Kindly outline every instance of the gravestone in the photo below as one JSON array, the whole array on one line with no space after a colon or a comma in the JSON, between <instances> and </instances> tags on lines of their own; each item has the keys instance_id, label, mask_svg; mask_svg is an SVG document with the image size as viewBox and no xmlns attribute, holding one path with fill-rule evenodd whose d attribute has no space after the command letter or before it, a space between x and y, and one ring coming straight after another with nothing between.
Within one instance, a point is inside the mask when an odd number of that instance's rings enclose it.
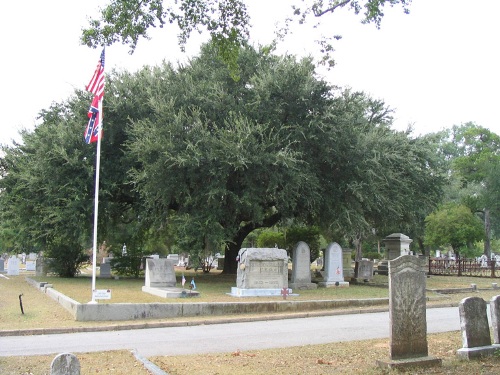
<instances>
[{"instance_id":1,"label":"gravestone","mask_svg":"<svg viewBox=\"0 0 500 375\"><path fill-rule=\"evenodd\" d=\"M47 267L46 263L45 258L41 257L38 257L35 262L35 275L38 276L47 276Z\"/></svg>"},{"instance_id":2,"label":"gravestone","mask_svg":"<svg viewBox=\"0 0 500 375\"><path fill-rule=\"evenodd\" d=\"M164 258L156 259L146 258L145 284L142 288L142 291L165 298L197 297L201 294L193 290L186 293L185 289L176 287L176 281L174 265L175 265L174 261Z\"/></svg>"},{"instance_id":3,"label":"gravestone","mask_svg":"<svg viewBox=\"0 0 500 375\"><path fill-rule=\"evenodd\" d=\"M359 261L358 266L358 277L359 279L368 280L372 280L373 276L374 262L366 259L363 259Z\"/></svg>"},{"instance_id":4,"label":"gravestone","mask_svg":"<svg viewBox=\"0 0 500 375\"><path fill-rule=\"evenodd\" d=\"M459 310L461 326L462 342L463 347L457 351L457 355L462 358L471 359L494 354L498 350L498 346L491 345L491 337L488 322L486 302L481 297L466 297L459 304Z\"/></svg>"},{"instance_id":5,"label":"gravestone","mask_svg":"<svg viewBox=\"0 0 500 375\"><path fill-rule=\"evenodd\" d=\"M352 266L351 250L349 249L343 249L343 268L344 280L347 281L351 279L354 275L354 270Z\"/></svg>"},{"instance_id":6,"label":"gravestone","mask_svg":"<svg viewBox=\"0 0 500 375\"><path fill-rule=\"evenodd\" d=\"M296 245L293 251L292 264L292 271L291 284L288 286L293 289L303 290L307 290L316 289L317 285L311 282L310 252L310 249L306 242L300 241Z\"/></svg>"},{"instance_id":7,"label":"gravestone","mask_svg":"<svg viewBox=\"0 0 500 375\"><path fill-rule=\"evenodd\" d=\"M493 341L495 345L500 345L500 296L495 296L491 298L490 304L491 322L492 326L493 336Z\"/></svg>"},{"instance_id":8,"label":"gravestone","mask_svg":"<svg viewBox=\"0 0 500 375\"><path fill-rule=\"evenodd\" d=\"M26 264L25 262L26 267L26 271L36 271L36 261L32 260L26 260Z\"/></svg>"},{"instance_id":9,"label":"gravestone","mask_svg":"<svg viewBox=\"0 0 500 375\"><path fill-rule=\"evenodd\" d=\"M334 243L329 244L325 250L324 259L325 263L324 268L325 269L324 276L324 281L319 283L319 286L324 287L348 287L349 283L344 281L343 268L343 253L342 249L339 244L334 242Z\"/></svg>"},{"instance_id":10,"label":"gravestone","mask_svg":"<svg viewBox=\"0 0 500 375\"><path fill-rule=\"evenodd\" d=\"M178 264L179 260L179 254L168 254L167 257L167 259L171 260L175 263L173 264Z\"/></svg>"},{"instance_id":11,"label":"gravestone","mask_svg":"<svg viewBox=\"0 0 500 375\"><path fill-rule=\"evenodd\" d=\"M413 240L407 236L401 233L394 233L384 238L383 242L385 243L387 251L387 259L392 260L404 255L410 255L410 250L409 248L410 244Z\"/></svg>"},{"instance_id":12,"label":"gravestone","mask_svg":"<svg viewBox=\"0 0 500 375\"><path fill-rule=\"evenodd\" d=\"M237 287L232 287L230 295L237 297L254 296L281 296L281 292L283 288L288 288L288 257L285 249L274 248L243 248L238 252Z\"/></svg>"},{"instance_id":13,"label":"gravestone","mask_svg":"<svg viewBox=\"0 0 500 375\"><path fill-rule=\"evenodd\" d=\"M104 262L100 264L100 272L99 277L102 278L111 278L111 264L109 263L104 263Z\"/></svg>"},{"instance_id":14,"label":"gravestone","mask_svg":"<svg viewBox=\"0 0 500 375\"><path fill-rule=\"evenodd\" d=\"M3 257L0 257L0 273L4 273L5 271L5 261Z\"/></svg>"},{"instance_id":15,"label":"gravestone","mask_svg":"<svg viewBox=\"0 0 500 375\"><path fill-rule=\"evenodd\" d=\"M168 259L161 258L163 259L146 259L145 286L159 288L174 287L176 286L176 282L174 266L174 262Z\"/></svg>"},{"instance_id":16,"label":"gravestone","mask_svg":"<svg viewBox=\"0 0 500 375\"><path fill-rule=\"evenodd\" d=\"M81 367L78 358L74 355L70 353L63 353L58 355L52 360L51 367L50 375L80 375Z\"/></svg>"},{"instance_id":17,"label":"gravestone","mask_svg":"<svg viewBox=\"0 0 500 375\"><path fill-rule=\"evenodd\" d=\"M11 275L14 276L19 275L20 266L20 262L18 257L14 256L11 256L8 260L7 271L7 275Z\"/></svg>"},{"instance_id":18,"label":"gravestone","mask_svg":"<svg viewBox=\"0 0 500 375\"><path fill-rule=\"evenodd\" d=\"M441 360L428 356L426 313L426 277L423 267L425 262L417 257L406 255L395 259L389 262L389 307L390 329L390 361L378 361L379 366L385 368L401 368L413 366L429 366L441 364Z\"/></svg>"}]
</instances>

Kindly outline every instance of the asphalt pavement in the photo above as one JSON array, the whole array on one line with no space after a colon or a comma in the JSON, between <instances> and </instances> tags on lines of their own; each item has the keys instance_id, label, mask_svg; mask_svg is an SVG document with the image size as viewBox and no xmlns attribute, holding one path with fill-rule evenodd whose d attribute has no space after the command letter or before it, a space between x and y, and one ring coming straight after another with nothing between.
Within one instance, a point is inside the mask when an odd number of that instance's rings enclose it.
<instances>
[{"instance_id":1,"label":"asphalt pavement","mask_svg":"<svg viewBox=\"0 0 500 375\"><path fill-rule=\"evenodd\" d=\"M83 352L97 352L122 349L133 350L143 356L196 354L278 348L315 344L383 338L389 337L389 313L385 312L366 313L245 322L236 322L204 325L111 331L105 331L27 336L8 336L0 337L0 356L42 355L66 352L76 353ZM460 324L458 307L427 308L427 325L428 333L455 331L460 330Z\"/></svg>"}]
</instances>

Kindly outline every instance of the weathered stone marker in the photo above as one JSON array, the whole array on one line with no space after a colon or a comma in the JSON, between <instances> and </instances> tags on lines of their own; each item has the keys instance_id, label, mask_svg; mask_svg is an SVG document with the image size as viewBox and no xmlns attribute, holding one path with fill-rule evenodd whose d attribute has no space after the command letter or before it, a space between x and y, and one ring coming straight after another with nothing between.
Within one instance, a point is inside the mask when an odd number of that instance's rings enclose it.
<instances>
[{"instance_id":1,"label":"weathered stone marker","mask_svg":"<svg viewBox=\"0 0 500 375\"><path fill-rule=\"evenodd\" d=\"M285 249L273 248L242 248L238 254L238 263L236 287L232 287L230 295L237 297L254 296L280 296L283 288L288 288L288 257Z\"/></svg>"},{"instance_id":2,"label":"weathered stone marker","mask_svg":"<svg viewBox=\"0 0 500 375\"><path fill-rule=\"evenodd\" d=\"M8 260L7 275L17 276L20 272L20 264L19 259L15 256L10 256Z\"/></svg>"},{"instance_id":3,"label":"weathered stone marker","mask_svg":"<svg viewBox=\"0 0 500 375\"><path fill-rule=\"evenodd\" d=\"M183 289L176 287L175 264L173 260L162 258L148 258L146 261L145 284L142 288L142 291L165 298L196 297L200 296L199 292L193 290L188 293Z\"/></svg>"},{"instance_id":4,"label":"weathered stone marker","mask_svg":"<svg viewBox=\"0 0 500 375\"><path fill-rule=\"evenodd\" d=\"M63 353L56 356L53 360L51 364L51 370L50 375L80 375L81 367L78 358L74 355L70 353Z\"/></svg>"},{"instance_id":5,"label":"weathered stone marker","mask_svg":"<svg viewBox=\"0 0 500 375\"><path fill-rule=\"evenodd\" d=\"M109 263L101 263L100 266L100 270L99 277L102 278L111 278L111 264Z\"/></svg>"},{"instance_id":6,"label":"weathered stone marker","mask_svg":"<svg viewBox=\"0 0 500 375\"><path fill-rule=\"evenodd\" d=\"M373 276L374 262L369 260L363 259L359 261L358 266L358 277L359 279L368 280L372 280Z\"/></svg>"},{"instance_id":7,"label":"weathered stone marker","mask_svg":"<svg viewBox=\"0 0 500 375\"><path fill-rule=\"evenodd\" d=\"M424 271L425 261L414 256L404 255L389 262L389 305L390 327L390 361L378 361L379 366L385 368L399 368L411 366L427 366L440 365L442 360L428 356L426 313L426 276Z\"/></svg>"},{"instance_id":8,"label":"weathered stone marker","mask_svg":"<svg viewBox=\"0 0 500 375\"><path fill-rule=\"evenodd\" d=\"M176 287L176 279L175 275L174 262L170 260L162 258L164 259L146 259L145 286L150 287L162 288L169 287Z\"/></svg>"},{"instance_id":9,"label":"weathered stone marker","mask_svg":"<svg viewBox=\"0 0 500 375\"><path fill-rule=\"evenodd\" d=\"M293 251L292 270L291 284L289 286L293 289L304 290L317 289L317 284L311 282L310 249L308 245L305 242L301 241L296 244L296 245Z\"/></svg>"},{"instance_id":10,"label":"weathered stone marker","mask_svg":"<svg viewBox=\"0 0 500 375\"><path fill-rule=\"evenodd\" d=\"M490 302L491 321L493 333L493 341L495 345L500 345L500 296L493 296Z\"/></svg>"},{"instance_id":11,"label":"weathered stone marker","mask_svg":"<svg viewBox=\"0 0 500 375\"><path fill-rule=\"evenodd\" d=\"M500 348L495 345L491 345L491 337L488 322L486 302L481 297L466 297L459 304L459 309L461 326L462 340L463 347L457 351L457 355L462 358L468 359L477 358L484 356L491 355Z\"/></svg>"}]
</instances>

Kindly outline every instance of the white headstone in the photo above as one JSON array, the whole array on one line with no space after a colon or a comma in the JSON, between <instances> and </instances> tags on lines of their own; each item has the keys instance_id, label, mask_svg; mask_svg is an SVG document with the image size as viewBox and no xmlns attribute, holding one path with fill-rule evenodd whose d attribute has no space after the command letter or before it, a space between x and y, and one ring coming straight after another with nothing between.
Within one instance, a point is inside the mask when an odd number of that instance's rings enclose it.
<instances>
[{"instance_id":1,"label":"white headstone","mask_svg":"<svg viewBox=\"0 0 500 375\"><path fill-rule=\"evenodd\" d=\"M304 290L315 289L317 288L317 284L311 282L310 249L306 242L300 241L296 245L293 251L292 262L292 274L290 288L295 289Z\"/></svg>"},{"instance_id":2,"label":"white headstone","mask_svg":"<svg viewBox=\"0 0 500 375\"><path fill-rule=\"evenodd\" d=\"M319 284L319 286L328 287L342 286L343 287L349 286L349 283L344 281L343 268L343 253L342 249L339 244L334 242L334 243L329 244L325 251L325 264L324 281Z\"/></svg>"},{"instance_id":3,"label":"white headstone","mask_svg":"<svg viewBox=\"0 0 500 375\"><path fill-rule=\"evenodd\" d=\"M146 263L145 284L146 287L161 288L174 287L176 286L176 280L174 266L174 262L164 258L159 259L146 259Z\"/></svg>"},{"instance_id":4,"label":"white headstone","mask_svg":"<svg viewBox=\"0 0 500 375\"><path fill-rule=\"evenodd\" d=\"M34 260L26 260L26 271L35 271L36 269L36 261Z\"/></svg>"},{"instance_id":5,"label":"white headstone","mask_svg":"<svg viewBox=\"0 0 500 375\"><path fill-rule=\"evenodd\" d=\"M11 256L8 261L7 275L13 275L11 276L19 275L20 262L18 258L14 256Z\"/></svg>"}]
</instances>

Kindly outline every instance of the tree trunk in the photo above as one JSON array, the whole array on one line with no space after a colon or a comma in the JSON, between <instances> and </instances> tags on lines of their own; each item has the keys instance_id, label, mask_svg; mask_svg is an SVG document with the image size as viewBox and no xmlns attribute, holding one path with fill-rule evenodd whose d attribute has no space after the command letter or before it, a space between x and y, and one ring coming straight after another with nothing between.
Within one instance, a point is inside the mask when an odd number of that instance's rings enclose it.
<instances>
[{"instance_id":1,"label":"tree trunk","mask_svg":"<svg viewBox=\"0 0 500 375\"><path fill-rule=\"evenodd\" d=\"M224 260L224 266L223 273L226 274L236 274L237 272L237 263L236 258L241 247L241 243L238 244L233 242L227 242L226 245Z\"/></svg>"},{"instance_id":2,"label":"tree trunk","mask_svg":"<svg viewBox=\"0 0 500 375\"><path fill-rule=\"evenodd\" d=\"M488 258L488 260L491 259L491 230L490 217L490 213L489 209L486 208L484 211L484 226L485 230L484 247L484 253Z\"/></svg>"},{"instance_id":3,"label":"tree trunk","mask_svg":"<svg viewBox=\"0 0 500 375\"><path fill-rule=\"evenodd\" d=\"M225 248L224 267L223 274L236 274L237 272L238 263L236 259L243 242L248 235L255 229L264 227L266 228L271 227L277 223L281 217L280 213L276 213L266 218L262 223L249 223L241 227L240 228L231 241L227 241Z\"/></svg>"},{"instance_id":4,"label":"tree trunk","mask_svg":"<svg viewBox=\"0 0 500 375\"><path fill-rule=\"evenodd\" d=\"M355 262L354 275L354 279L358 279L358 274L359 262L362 258L362 246L361 235L358 235L358 236L353 242L355 246Z\"/></svg>"}]
</instances>

